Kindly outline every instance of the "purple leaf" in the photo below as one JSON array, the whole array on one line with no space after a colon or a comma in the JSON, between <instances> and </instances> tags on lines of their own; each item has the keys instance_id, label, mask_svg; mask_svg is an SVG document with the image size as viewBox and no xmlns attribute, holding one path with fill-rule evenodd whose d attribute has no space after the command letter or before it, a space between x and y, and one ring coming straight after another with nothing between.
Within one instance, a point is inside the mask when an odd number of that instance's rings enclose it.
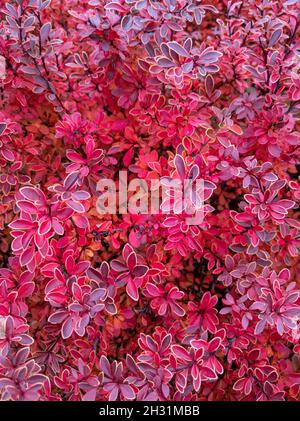
<instances>
[{"instance_id":1,"label":"purple leaf","mask_svg":"<svg viewBox=\"0 0 300 421\"><path fill-rule=\"evenodd\" d=\"M145 276L148 271L148 267L144 265L139 265L135 267L132 273L133 273L133 275L137 277L141 277Z\"/></svg>"},{"instance_id":2,"label":"purple leaf","mask_svg":"<svg viewBox=\"0 0 300 421\"><path fill-rule=\"evenodd\" d=\"M157 63L162 67L166 68L170 68L174 67L174 63L169 59L164 57L163 58L159 58L157 59Z\"/></svg>"},{"instance_id":3,"label":"purple leaf","mask_svg":"<svg viewBox=\"0 0 300 421\"><path fill-rule=\"evenodd\" d=\"M189 58L190 56L189 52L186 49L176 42L170 42L167 44L170 49L174 51L179 55L184 57Z\"/></svg>"},{"instance_id":4,"label":"purple leaf","mask_svg":"<svg viewBox=\"0 0 300 421\"><path fill-rule=\"evenodd\" d=\"M121 26L124 31L129 31L131 28L133 23L133 19L132 19L131 15L127 15L123 17L121 22Z\"/></svg>"},{"instance_id":5,"label":"purple leaf","mask_svg":"<svg viewBox=\"0 0 300 421\"><path fill-rule=\"evenodd\" d=\"M135 394L133 388L129 385L125 384L121 384L120 386L121 392L125 400L133 400L135 398Z\"/></svg>"},{"instance_id":6,"label":"purple leaf","mask_svg":"<svg viewBox=\"0 0 300 421\"><path fill-rule=\"evenodd\" d=\"M73 322L71 317L68 317L64 322L62 326L61 334L63 339L67 339L67 338L71 337L71 336L73 332Z\"/></svg>"},{"instance_id":7,"label":"purple leaf","mask_svg":"<svg viewBox=\"0 0 300 421\"><path fill-rule=\"evenodd\" d=\"M185 176L185 171L186 173L185 167L185 163L182 157L182 156L177 154L174 159L174 163L179 176L182 179L180 180L184 180Z\"/></svg>"},{"instance_id":8,"label":"purple leaf","mask_svg":"<svg viewBox=\"0 0 300 421\"><path fill-rule=\"evenodd\" d=\"M46 41L50 34L52 27L51 23L49 22L47 22L41 27L40 34L42 45Z\"/></svg>"},{"instance_id":9,"label":"purple leaf","mask_svg":"<svg viewBox=\"0 0 300 421\"><path fill-rule=\"evenodd\" d=\"M7 128L7 124L5 123L0 123L0 135L2 135L6 129Z\"/></svg>"},{"instance_id":10,"label":"purple leaf","mask_svg":"<svg viewBox=\"0 0 300 421\"><path fill-rule=\"evenodd\" d=\"M23 26L24 28L28 28L28 27L32 26L35 20L35 17L34 16L30 16L24 21Z\"/></svg>"},{"instance_id":11,"label":"purple leaf","mask_svg":"<svg viewBox=\"0 0 300 421\"><path fill-rule=\"evenodd\" d=\"M21 69L22 72L26 74L34 75L38 75L38 71L35 67L27 66L23 66Z\"/></svg>"},{"instance_id":12,"label":"purple leaf","mask_svg":"<svg viewBox=\"0 0 300 421\"><path fill-rule=\"evenodd\" d=\"M280 38L282 34L282 29L278 29L274 31L271 36L269 41L269 45L267 46L272 47L273 47L273 46Z\"/></svg>"}]
</instances>

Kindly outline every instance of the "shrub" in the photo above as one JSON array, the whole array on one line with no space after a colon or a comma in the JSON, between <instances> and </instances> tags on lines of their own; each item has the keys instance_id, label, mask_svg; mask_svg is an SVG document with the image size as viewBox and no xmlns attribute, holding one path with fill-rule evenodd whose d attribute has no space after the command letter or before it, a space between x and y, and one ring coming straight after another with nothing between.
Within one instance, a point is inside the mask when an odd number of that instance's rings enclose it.
<instances>
[{"instance_id":1,"label":"shrub","mask_svg":"<svg viewBox=\"0 0 300 421\"><path fill-rule=\"evenodd\" d=\"M1 1L0 52L0 396L2 400L228 400L300 400L300 349L299 220L297 170L299 166L299 112L300 108L299 53L300 3L294 0L160 0L19 0ZM199 191L194 187L181 212L167 213L168 205L180 206L170 191L159 212L102 214L97 211L98 180L118 181L119 171L127 171L128 183L137 177L147 183L161 179L167 187L173 178L204 181L204 217L195 224L186 223L189 206L199 201Z\"/></svg>"}]
</instances>

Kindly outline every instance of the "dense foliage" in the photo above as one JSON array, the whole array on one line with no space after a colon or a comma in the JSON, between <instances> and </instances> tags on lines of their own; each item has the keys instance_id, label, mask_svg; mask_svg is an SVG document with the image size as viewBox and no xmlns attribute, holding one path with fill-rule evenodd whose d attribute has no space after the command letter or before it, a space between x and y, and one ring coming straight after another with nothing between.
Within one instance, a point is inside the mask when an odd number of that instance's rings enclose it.
<instances>
[{"instance_id":1,"label":"dense foliage","mask_svg":"<svg viewBox=\"0 0 300 421\"><path fill-rule=\"evenodd\" d=\"M300 3L296 0L22 0L1 1L0 52L0 398L4 400L300 400L300 347L299 212L300 190L296 175L299 161L300 59ZM183 214L121 214L101 216L96 210L97 182L103 178L117 180L120 169L128 172L128 179L138 177L147 181L174 176L204 179L208 190L204 220L196 225L186 225Z\"/></svg>"}]
</instances>

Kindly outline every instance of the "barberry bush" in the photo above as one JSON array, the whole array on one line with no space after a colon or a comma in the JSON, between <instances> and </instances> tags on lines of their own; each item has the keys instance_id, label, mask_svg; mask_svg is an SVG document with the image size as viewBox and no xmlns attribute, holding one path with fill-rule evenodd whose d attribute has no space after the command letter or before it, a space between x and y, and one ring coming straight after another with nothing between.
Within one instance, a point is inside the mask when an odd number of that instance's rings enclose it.
<instances>
[{"instance_id":1,"label":"barberry bush","mask_svg":"<svg viewBox=\"0 0 300 421\"><path fill-rule=\"evenodd\" d=\"M0 396L2 400L78 401L82 400L239 401L300 400L300 352L299 207L300 190L297 175L299 161L300 59L300 3L294 0L18 0L1 1L0 50ZM129 181L137 176L148 183L161 178L204 179L205 191L204 218L198 224L188 225L183 214L120 213L103 215L97 211L98 183L102 178L117 181L119 171L127 171Z\"/></svg>"}]
</instances>

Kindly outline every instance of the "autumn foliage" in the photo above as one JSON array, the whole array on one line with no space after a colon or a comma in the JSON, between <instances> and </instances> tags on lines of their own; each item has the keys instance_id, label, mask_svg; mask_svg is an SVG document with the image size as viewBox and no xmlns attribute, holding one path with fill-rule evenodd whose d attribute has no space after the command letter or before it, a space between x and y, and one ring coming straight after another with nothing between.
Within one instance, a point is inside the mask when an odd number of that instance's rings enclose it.
<instances>
[{"instance_id":1,"label":"autumn foliage","mask_svg":"<svg viewBox=\"0 0 300 421\"><path fill-rule=\"evenodd\" d=\"M0 389L0 400L140 400L178 401L183 400L300 400L300 353L299 207L300 190L297 173L299 161L300 61L300 3L296 0L134 0L0 0ZM106 178L117 181L119 171L127 171L129 180L136 177L148 181L177 176L192 180L203 179L207 190L203 221L193 226L186 223L184 214L132 214L100 215L96 209L98 180Z\"/></svg>"}]
</instances>

